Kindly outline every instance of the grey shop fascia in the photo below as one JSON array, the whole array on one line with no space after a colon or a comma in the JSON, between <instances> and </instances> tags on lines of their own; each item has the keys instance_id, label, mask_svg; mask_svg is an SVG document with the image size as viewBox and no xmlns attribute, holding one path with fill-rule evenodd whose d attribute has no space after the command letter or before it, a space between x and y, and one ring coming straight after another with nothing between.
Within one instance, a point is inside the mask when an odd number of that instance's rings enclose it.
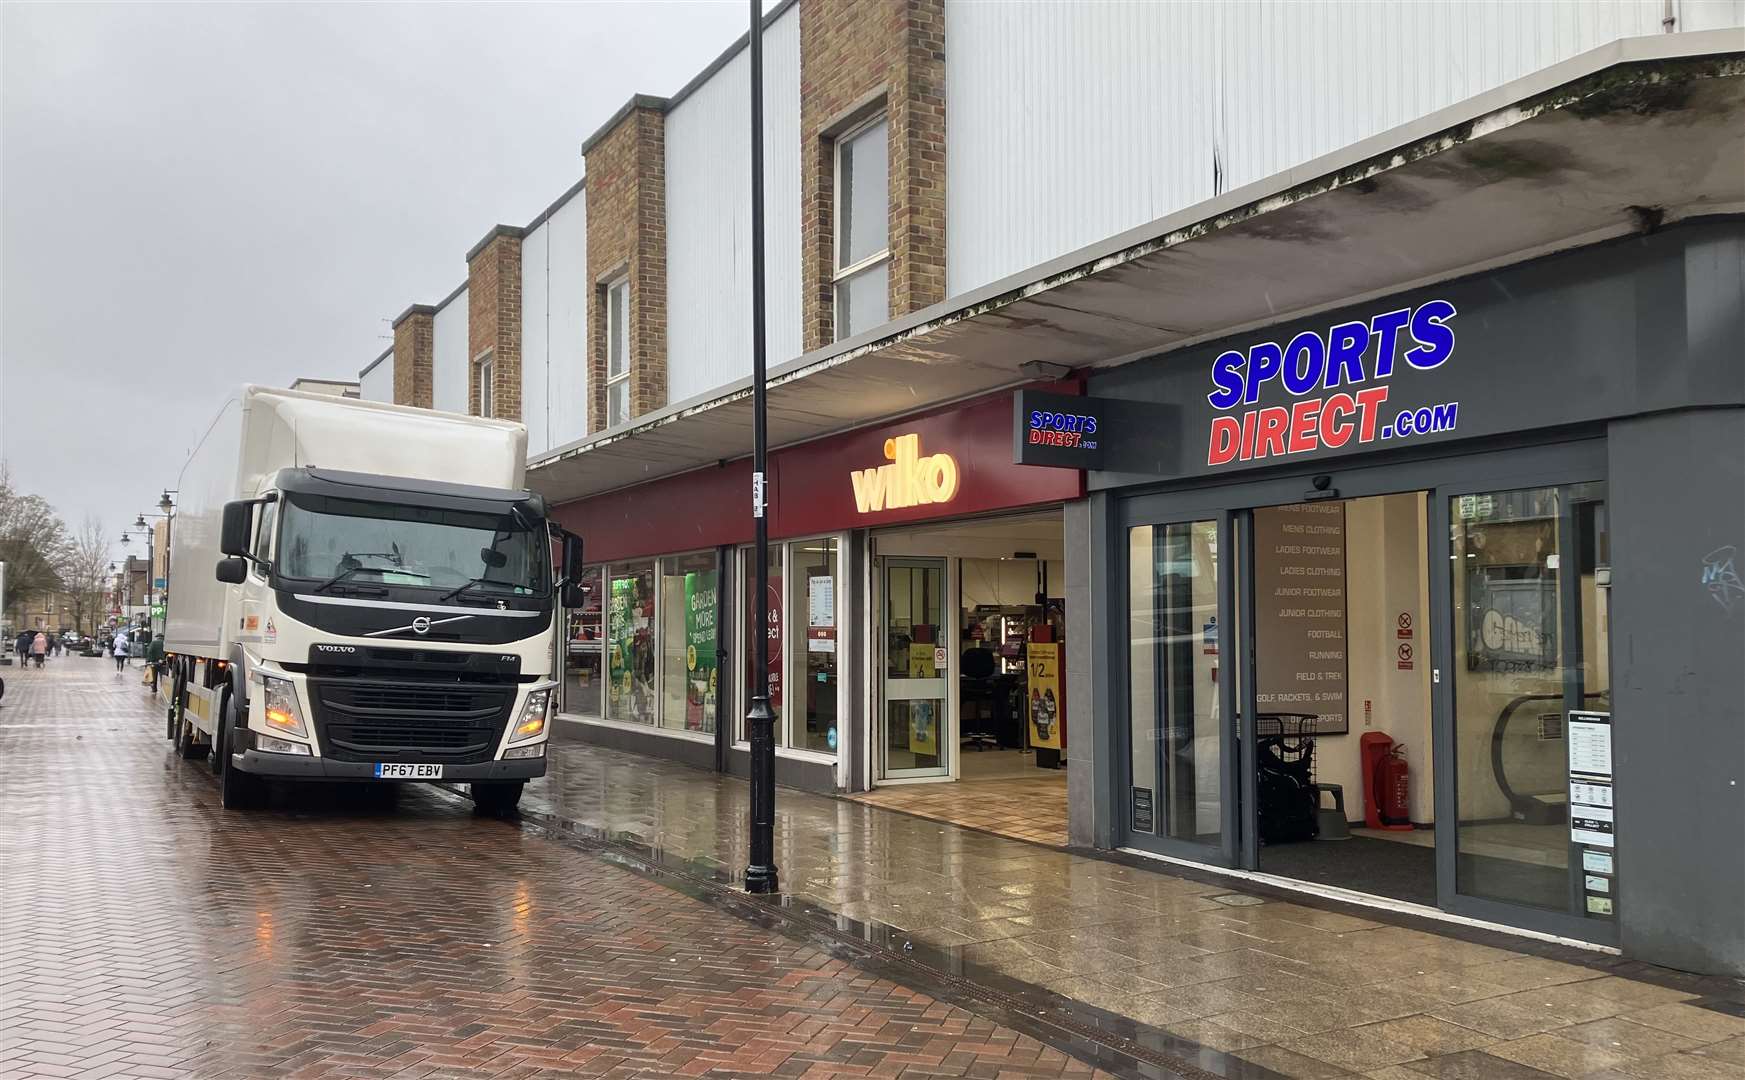
<instances>
[{"instance_id":1,"label":"grey shop fascia","mask_svg":"<svg viewBox=\"0 0 1745 1080\"><path fill-rule=\"evenodd\" d=\"M1627 955L1688 970L1745 974L1745 967L1745 611L1738 553L1745 550L1745 220L1701 219L1170 352L1091 374L1083 398L1020 393L1014 407L1014 450L1018 462L1086 468L1091 524L1090 595L1109 598L1096 629L1113 647L1095 650L1094 833L1098 847L1141 849L1234 868L1265 869L1253 832L1253 731L1242 723L1222 725L1222 792L1215 840L1196 844L1134 833L1126 768L1130 718L1123 644L1129 636L1127 530L1151 524L1209 520L1217 527L1221 626L1254 607L1241 589L1242 535L1256 508L1405 492L1425 492L1433 730L1435 734L1436 906L1449 912L1618 947ZM1604 900L1583 891L1581 847L1572 842L1569 904L1517 905L1477 895L1465 879L1458 785L1484 763L1457 763L1452 678L1457 623L1449 538L1479 493L1603 491L1609 611L1607 713L1616 796L1610 837L1617 868ZM1218 675L1224 715L1243 716L1237 660Z\"/></svg>"}]
</instances>

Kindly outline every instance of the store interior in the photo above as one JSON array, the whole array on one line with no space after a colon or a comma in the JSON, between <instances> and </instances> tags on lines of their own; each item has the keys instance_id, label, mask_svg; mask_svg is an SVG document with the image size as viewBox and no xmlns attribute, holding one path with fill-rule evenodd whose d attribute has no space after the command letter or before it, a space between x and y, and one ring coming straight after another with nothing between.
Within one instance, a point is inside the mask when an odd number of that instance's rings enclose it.
<instances>
[{"instance_id":1,"label":"store interior","mask_svg":"<svg viewBox=\"0 0 1745 1080\"><path fill-rule=\"evenodd\" d=\"M898 700L893 689L879 711L877 778L886 783L867 795L869 801L960 824L1049 843L1065 844L1067 693L1065 682L1065 574L1062 514L1055 512L953 522L875 534L874 550L888 574L883 666L903 667L912 651L929 644L951 651L945 670L926 672L948 677L941 691L956 696L947 706L956 719L955 734L943 740L923 732L915 717L925 703ZM899 783L930 770L925 782ZM951 618L952 627L928 625ZM925 562L939 559L937 573Z\"/></svg>"},{"instance_id":2,"label":"store interior","mask_svg":"<svg viewBox=\"0 0 1745 1080\"><path fill-rule=\"evenodd\" d=\"M1425 564L1426 501L1417 492L1258 509L1253 513L1255 594L1256 792L1261 871L1426 905L1435 905L1434 793L1430 709L1431 677L1423 614L1429 606Z\"/></svg>"},{"instance_id":3,"label":"store interior","mask_svg":"<svg viewBox=\"0 0 1745 1080\"><path fill-rule=\"evenodd\" d=\"M1427 503L1423 492L1255 510L1257 817L1262 871L1429 906L1436 906L1435 765L1432 749L1430 642L1423 614L1429 609ZM1453 573L1453 731L1457 760L1456 888L1461 892L1558 910L1570 903L1570 832L1567 799L1566 676L1559 630L1564 582L1575 583L1583 661L1578 677L1589 708L1610 700L1605 675L1604 503L1594 499L1563 510L1575 535L1564 535L1556 496L1525 490L1457 500L1447 563Z\"/></svg>"}]
</instances>

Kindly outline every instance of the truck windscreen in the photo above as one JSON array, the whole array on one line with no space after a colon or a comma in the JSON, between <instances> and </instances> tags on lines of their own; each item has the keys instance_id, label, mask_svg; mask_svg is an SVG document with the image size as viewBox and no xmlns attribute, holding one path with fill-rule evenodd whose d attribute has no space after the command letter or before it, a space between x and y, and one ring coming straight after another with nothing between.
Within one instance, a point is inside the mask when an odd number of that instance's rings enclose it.
<instances>
[{"instance_id":1,"label":"truck windscreen","mask_svg":"<svg viewBox=\"0 0 1745 1080\"><path fill-rule=\"evenodd\" d=\"M279 576L323 582L422 587L449 591L467 588L473 595L544 595L549 587L549 556L544 529L517 516L414 506L398 506L294 493L285 500L273 566Z\"/></svg>"}]
</instances>

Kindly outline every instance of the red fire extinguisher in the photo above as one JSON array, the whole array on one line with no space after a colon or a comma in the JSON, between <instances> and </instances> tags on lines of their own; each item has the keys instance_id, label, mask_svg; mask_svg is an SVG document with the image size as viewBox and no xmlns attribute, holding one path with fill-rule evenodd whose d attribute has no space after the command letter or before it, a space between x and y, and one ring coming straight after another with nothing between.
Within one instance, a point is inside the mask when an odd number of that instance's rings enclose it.
<instances>
[{"instance_id":1,"label":"red fire extinguisher","mask_svg":"<svg viewBox=\"0 0 1745 1080\"><path fill-rule=\"evenodd\" d=\"M1404 744L1395 742L1377 764L1375 781L1382 827L1389 829L1410 829L1409 788L1409 767L1403 755Z\"/></svg>"}]
</instances>

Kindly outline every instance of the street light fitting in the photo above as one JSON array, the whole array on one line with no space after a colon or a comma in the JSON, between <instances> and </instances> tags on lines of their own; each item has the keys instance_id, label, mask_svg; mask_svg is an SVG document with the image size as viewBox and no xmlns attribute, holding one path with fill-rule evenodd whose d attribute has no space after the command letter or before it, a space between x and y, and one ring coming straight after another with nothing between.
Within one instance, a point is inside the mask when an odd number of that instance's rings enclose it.
<instances>
[{"instance_id":1,"label":"street light fitting","mask_svg":"<svg viewBox=\"0 0 1745 1080\"><path fill-rule=\"evenodd\" d=\"M142 512L140 515L138 515L134 524L134 528L139 529L144 529L148 527L147 523Z\"/></svg>"},{"instance_id":2,"label":"street light fitting","mask_svg":"<svg viewBox=\"0 0 1745 1080\"><path fill-rule=\"evenodd\" d=\"M163 493L158 504L158 508L163 514L167 515L172 511L174 504L170 491L166 489Z\"/></svg>"}]
</instances>

